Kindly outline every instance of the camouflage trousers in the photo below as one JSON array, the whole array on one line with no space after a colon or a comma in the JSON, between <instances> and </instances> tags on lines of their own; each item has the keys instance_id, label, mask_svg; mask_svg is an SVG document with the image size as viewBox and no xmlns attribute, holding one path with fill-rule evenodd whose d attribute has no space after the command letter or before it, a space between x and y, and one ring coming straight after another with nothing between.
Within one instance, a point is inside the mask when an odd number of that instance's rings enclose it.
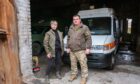
<instances>
[{"instance_id":1,"label":"camouflage trousers","mask_svg":"<svg viewBox=\"0 0 140 84\"><path fill-rule=\"evenodd\" d=\"M81 68L81 74L82 78L87 78L88 76L88 71L87 62L87 58L84 50L80 50L82 51L70 52L71 68L71 74L73 75L77 75L78 73L77 62L79 61Z\"/></svg>"}]
</instances>

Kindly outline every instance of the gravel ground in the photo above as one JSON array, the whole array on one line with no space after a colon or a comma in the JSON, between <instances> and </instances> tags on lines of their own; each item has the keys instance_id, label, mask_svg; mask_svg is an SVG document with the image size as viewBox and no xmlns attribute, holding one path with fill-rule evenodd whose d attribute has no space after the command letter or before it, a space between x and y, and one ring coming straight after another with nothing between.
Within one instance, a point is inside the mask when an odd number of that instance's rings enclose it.
<instances>
[{"instance_id":1,"label":"gravel ground","mask_svg":"<svg viewBox=\"0 0 140 84\"><path fill-rule=\"evenodd\" d=\"M125 64L121 65L117 65L114 70L110 70L100 69L90 68L89 71L89 75L88 79L87 84L140 84L140 62L136 62L139 63L134 65L130 64L132 65ZM52 73L50 75L50 80L51 84L80 84L80 78L81 80L80 73L80 69L79 71L78 78L72 82L68 82L68 81L70 74L70 66L68 65L63 65L62 68L62 77L64 77L60 80L56 78L55 73L55 69L52 69ZM40 58L41 62L40 60L41 69L40 71L35 73L36 78L42 79L42 81L45 77L46 64L46 60L45 56L43 56ZM32 84L46 84L48 83L44 83L35 82L35 83ZM139 59L138 61L140 61Z\"/></svg>"},{"instance_id":2,"label":"gravel ground","mask_svg":"<svg viewBox=\"0 0 140 84\"><path fill-rule=\"evenodd\" d=\"M89 71L89 75L88 79L87 84L140 84L140 67L131 65L117 65L115 69L111 71L106 70L102 69L91 69L90 67ZM80 76L80 69L79 71L78 78L72 82L68 82L68 81L70 74L70 67L68 66L63 66L62 70L62 74L63 78L60 80L55 77L54 68L51 74L50 75L50 80L51 84L79 84L80 82L81 77ZM41 67L41 71L40 71L36 73L35 74L36 77L39 78L44 78L45 76L45 65L42 65Z\"/></svg>"}]
</instances>

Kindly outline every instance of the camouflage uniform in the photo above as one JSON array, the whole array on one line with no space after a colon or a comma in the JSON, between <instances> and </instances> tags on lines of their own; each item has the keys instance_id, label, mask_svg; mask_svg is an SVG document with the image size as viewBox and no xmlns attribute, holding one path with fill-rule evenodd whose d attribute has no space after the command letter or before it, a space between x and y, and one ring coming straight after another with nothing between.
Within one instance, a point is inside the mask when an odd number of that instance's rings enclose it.
<instances>
[{"instance_id":1,"label":"camouflage uniform","mask_svg":"<svg viewBox=\"0 0 140 84\"><path fill-rule=\"evenodd\" d=\"M91 34L89 28L85 25L81 23L81 26L78 28L76 28L72 25L71 25L68 33L68 37L67 42L68 40L67 48L70 48L71 50L70 54L71 66L71 74L73 75L77 75L78 72L77 67L77 61L79 61L81 67L82 75L83 78L87 78L88 74L87 59L85 52L86 49L90 49L92 44L91 38Z\"/></svg>"},{"instance_id":2,"label":"camouflage uniform","mask_svg":"<svg viewBox=\"0 0 140 84\"><path fill-rule=\"evenodd\" d=\"M87 58L84 50L80 50L82 51L72 52L70 54L71 65L72 75L77 75L78 71L77 66L77 62L78 60L81 66L82 74L82 78L87 78L88 74L87 60Z\"/></svg>"}]
</instances>

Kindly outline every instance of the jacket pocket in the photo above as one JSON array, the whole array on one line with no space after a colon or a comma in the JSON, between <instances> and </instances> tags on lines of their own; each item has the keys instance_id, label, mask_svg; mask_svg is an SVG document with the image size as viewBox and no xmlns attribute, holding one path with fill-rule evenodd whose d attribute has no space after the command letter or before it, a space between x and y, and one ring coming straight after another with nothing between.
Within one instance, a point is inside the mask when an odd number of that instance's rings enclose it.
<instances>
[{"instance_id":1,"label":"jacket pocket","mask_svg":"<svg viewBox=\"0 0 140 84\"><path fill-rule=\"evenodd\" d=\"M85 41L86 40L82 39L80 41L80 47L81 49L85 49L86 45Z\"/></svg>"}]
</instances>

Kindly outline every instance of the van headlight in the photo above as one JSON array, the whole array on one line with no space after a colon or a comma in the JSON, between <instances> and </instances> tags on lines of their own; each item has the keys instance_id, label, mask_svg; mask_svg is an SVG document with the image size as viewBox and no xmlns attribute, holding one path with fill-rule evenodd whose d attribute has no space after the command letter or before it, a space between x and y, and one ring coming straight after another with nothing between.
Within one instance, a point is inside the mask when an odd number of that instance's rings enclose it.
<instances>
[{"instance_id":1,"label":"van headlight","mask_svg":"<svg viewBox=\"0 0 140 84\"><path fill-rule=\"evenodd\" d=\"M114 48L116 46L115 41L114 42L102 45L93 45L92 48L94 50L108 50Z\"/></svg>"},{"instance_id":2,"label":"van headlight","mask_svg":"<svg viewBox=\"0 0 140 84\"><path fill-rule=\"evenodd\" d=\"M112 42L104 45L104 50L108 50L114 48L116 45L115 41Z\"/></svg>"}]
</instances>

